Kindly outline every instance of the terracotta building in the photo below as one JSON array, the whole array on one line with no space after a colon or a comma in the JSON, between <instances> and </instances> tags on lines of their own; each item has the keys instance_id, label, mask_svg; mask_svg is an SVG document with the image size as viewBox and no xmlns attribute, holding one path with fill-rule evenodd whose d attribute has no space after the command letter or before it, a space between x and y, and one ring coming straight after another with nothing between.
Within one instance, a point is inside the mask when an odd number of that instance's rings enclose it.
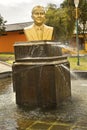
<instances>
[{"instance_id":1,"label":"terracotta building","mask_svg":"<svg viewBox=\"0 0 87 130\"><path fill-rule=\"evenodd\" d=\"M25 41L26 42L27 41L23 31L23 28L32 24L34 22L26 22L22 23L8 24L6 26L6 32L4 34L0 35L0 53L10 53L8 52L13 53L14 51L14 44L17 42L21 42ZM79 36L79 46L80 48L78 49L83 50L87 51L87 41L84 42L84 41L82 36ZM70 45L72 48L76 48L77 44L76 46L76 35L73 35L73 39L72 37Z\"/></svg>"},{"instance_id":2,"label":"terracotta building","mask_svg":"<svg viewBox=\"0 0 87 130\"><path fill-rule=\"evenodd\" d=\"M23 31L23 28L32 24L32 22L24 22L26 23L22 23L10 24L6 25L6 32L4 34L0 35L0 53L5 53L3 52L8 53L10 52L11 53L15 52L14 51L14 47L13 47L15 43L15 42L26 41L26 38Z\"/></svg>"}]
</instances>

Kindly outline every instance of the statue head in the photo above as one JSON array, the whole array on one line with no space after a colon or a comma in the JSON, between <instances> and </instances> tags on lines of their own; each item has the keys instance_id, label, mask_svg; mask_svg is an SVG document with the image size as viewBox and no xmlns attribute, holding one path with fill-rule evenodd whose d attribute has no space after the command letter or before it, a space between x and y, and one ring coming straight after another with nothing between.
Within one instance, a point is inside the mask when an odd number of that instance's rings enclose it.
<instances>
[{"instance_id":1,"label":"statue head","mask_svg":"<svg viewBox=\"0 0 87 130\"><path fill-rule=\"evenodd\" d=\"M45 21L45 10L43 6L38 6L40 5L36 6L32 9L32 19L33 19L35 24L39 26L41 26Z\"/></svg>"}]
</instances>

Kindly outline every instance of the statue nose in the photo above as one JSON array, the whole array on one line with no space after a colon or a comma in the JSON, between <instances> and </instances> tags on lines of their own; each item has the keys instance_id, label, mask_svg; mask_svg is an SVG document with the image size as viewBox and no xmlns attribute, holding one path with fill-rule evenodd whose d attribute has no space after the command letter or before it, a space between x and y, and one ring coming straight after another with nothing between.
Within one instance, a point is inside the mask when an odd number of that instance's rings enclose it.
<instances>
[{"instance_id":1,"label":"statue nose","mask_svg":"<svg viewBox=\"0 0 87 130\"><path fill-rule=\"evenodd\" d=\"M39 18L41 15L42 14L38 14Z\"/></svg>"}]
</instances>

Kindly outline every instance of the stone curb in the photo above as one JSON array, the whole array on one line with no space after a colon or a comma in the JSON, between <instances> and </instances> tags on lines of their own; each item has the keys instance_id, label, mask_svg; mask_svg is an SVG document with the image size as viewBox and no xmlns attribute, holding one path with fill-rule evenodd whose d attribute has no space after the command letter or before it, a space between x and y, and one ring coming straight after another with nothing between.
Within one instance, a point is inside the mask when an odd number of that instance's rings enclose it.
<instances>
[{"instance_id":1,"label":"stone curb","mask_svg":"<svg viewBox=\"0 0 87 130\"><path fill-rule=\"evenodd\" d=\"M2 78L11 77L12 75L12 71L8 70L6 71L4 71L0 72L0 80ZM11 67L13 66L7 63L2 61L0 61L0 64L6 65L6 66Z\"/></svg>"},{"instance_id":2,"label":"stone curb","mask_svg":"<svg viewBox=\"0 0 87 130\"><path fill-rule=\"evenodd\" d=\"M0 63L10 67L13 66L3 61L0 61Z\"/></svg>"},{"instance_id":3,"label":"stone curb","mask_svg":"<svg viewBox=\"0 0 87 130\"><path fill-rule=\"evenodd\" d=\"M12 75L12 71L7 71L9 72L4 72L0 73L0 79L8 77L11 77Z\"/></svg>"},{"instance_id":4,"label":"stone curb","mask_svg":"<svg viewBox=\"0 0 87 130\"><path fill-rule=\"evenodd\" d=\"M71 71L75 74L70 76L73 78L75 78L79 79L77 78L87 79L87 71L81 71L77 70L79 71Z\"/></svg>"}]
</instances>

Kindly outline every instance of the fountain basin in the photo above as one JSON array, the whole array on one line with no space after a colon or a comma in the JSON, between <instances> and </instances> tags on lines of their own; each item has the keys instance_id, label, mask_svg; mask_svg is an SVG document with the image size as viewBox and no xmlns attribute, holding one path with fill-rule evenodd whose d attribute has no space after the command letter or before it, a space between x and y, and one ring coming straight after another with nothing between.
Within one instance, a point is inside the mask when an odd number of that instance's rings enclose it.
<instances>
[{"instance_id":1,"label":"fountain basin","mask_svg":"<svg viewBox=\"0 0 87 130\"><path fill-rule=\"evenodd\" d=\"M61 49L57 47L55 49L52 43L46 44L46 42L42 41L44 42L36 43L34 42L33 44L25 43L27 44L19 43L15 44L15 62L14 62L12 67L13 71L13 84L14 90L16 94L16 103L19 105L27 105L30 107L49 107L49 108L53 107L58 106L63 102L70 98L71 96L71 89L70 76L70 72L66 70L64 66L70 68L69 62L67 61L67 57L61 55ZM38 50L37 52L35 48L39 49ZM27 51L25 51L27 47L28 47ZM34 53L29 53L32 52ZM53 47L53 51L52 49ZM51 52L52 50L52 54Z\"/></svg>"}]
</instances>

